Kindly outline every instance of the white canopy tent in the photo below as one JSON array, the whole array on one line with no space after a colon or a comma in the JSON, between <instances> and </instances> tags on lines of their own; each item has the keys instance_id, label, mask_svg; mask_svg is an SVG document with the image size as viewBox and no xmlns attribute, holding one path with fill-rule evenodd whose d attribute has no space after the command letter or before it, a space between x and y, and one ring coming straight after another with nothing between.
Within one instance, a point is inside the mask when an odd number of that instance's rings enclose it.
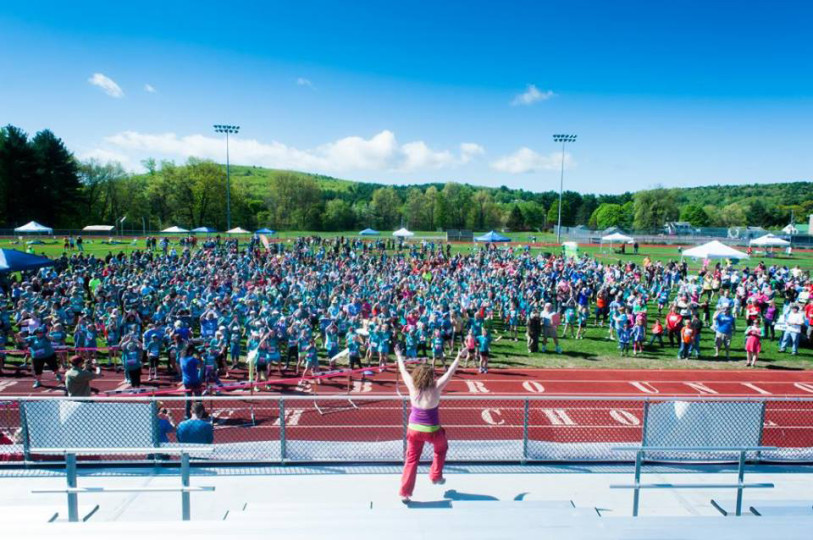
<instances>
[{"instance_id":1,"label":"white canopy tent","mask_svg":"<svg viewBox=\"0 0 813 540\"><path fill-rule=\"evenodd\" d=\"M402 228L392 233L392 236L403 238L410 237L414 236L414 233L410 231L405 228Z\"/></svg>"},{"instance_id":2,"label":"white canopy tent","mask_svg":"<svg viewBox=\"0 0 813 540\"><path fill-rule=\"evenodd\" d=\"M634 238L623 234L619 232L614 232L614 233L601 237L601 245L609 244L611 250L615 243L623 244L626 243L634 243Z\"/></svg>"},{"instance_id":3,"label":"white canopy tent","mask_svg":"<svg viewBox=\"0 0 813 540\"><path fill-rule=\"evenodd\" d=\"M47 234L53 234L53 229L49 227L44 226L35 221L30 221L30 222L22 226L16 228L13 230L17 233L24 233Z\"/></svg>"},{"instance_id":4,"label":"white canopy tent","mask_svg":"<svg viewBox=\"0 0 813 540\"><path fill-rule=\"evenodd\" d=\"M790 242L772 234L768 234L761 237L754 239L750 240L749 245L759 247L786 247L790 245Z\"/></svg>"},{"instance_id":5,"label":"white canopy tent","mask_svg":"<svg viewBox=\"0 0 813 540\"><path fill-rule=\"evenodd\" d=\"M110 225L90 225L85 227L81 230L88 232L110 232L114 230L114 226Z\"/></svg>"},{"instance_id":6,"label":"white canopy tent","mask_svg":"<svg viewBox=\"0 0 813 540\"><path fill-rule=\"evenodd\" d=\"M165 229L160 232L165 233L172 234L185 233L190 232L186 229L182 228L178 226L174 226Z\"/></svg>"},{"instance_id":7,"label":"white canopy tent","mask_svg":"<svg viewBox=\"0 0 813 540\"><path fill-rule=\"evenodd\" d=\"M682 256L700 259L746 259L750 257L747 254L730 247L715 240L683 251Z\"/></svg>"},{"instance_id":8,"label":"white canopy tent","mask_svg":"<svg viewBox=\"0 0 813 540\"><path fill-rule=\"evenodd\" d=\"M249 234L249 231L245 230L240 227L236 227L225 232L228 234Z\"/></svg>"}]
</instances>

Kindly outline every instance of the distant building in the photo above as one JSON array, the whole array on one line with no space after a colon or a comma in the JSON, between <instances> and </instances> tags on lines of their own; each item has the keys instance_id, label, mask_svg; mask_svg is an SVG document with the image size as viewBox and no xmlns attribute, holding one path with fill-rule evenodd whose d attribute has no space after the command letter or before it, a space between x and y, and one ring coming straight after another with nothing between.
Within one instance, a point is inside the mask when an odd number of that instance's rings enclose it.
<instances>
[{"instance_id":1,"label":"distant building","mask_svg":"<svg viewBox=\"0 0 813 540\"><path fill-rule=\"evenodd\" d=\"M689 222L676 221L678 222L667 222L664 227L664 232L669 235L676 235L678 236L693 235L696 231Z\"/></svg>"},{"instance_id":2,"label":"distant building","mask_svg":"<svg viewBox=\"0 0 813 540\"><path fill-rule=\"evenodd\" d=\"M809 217L808 227L808 231L807 234L810 234L811 231L813 231L813 214L810 214Z\"/></svg>"}]
</instances>

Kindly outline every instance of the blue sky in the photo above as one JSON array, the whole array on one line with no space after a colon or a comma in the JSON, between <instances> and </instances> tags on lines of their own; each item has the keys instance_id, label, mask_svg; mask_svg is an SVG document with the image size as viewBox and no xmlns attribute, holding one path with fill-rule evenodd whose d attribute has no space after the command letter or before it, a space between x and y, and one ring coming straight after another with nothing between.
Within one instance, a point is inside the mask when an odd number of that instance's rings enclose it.
<instances>
[{"instance_id":1,"label":"blue sky","mask_svg":"<svg viewBox=\"0 0 813 540\"><path fill-rule=\"evenodd\" d=\"M808 180L813 169L813 48L808 29L813 7L803 3L694 2L485 2L337 2L312 1L284 2L50 2L31 0L0 7L0 122L15 124L31 132L50 127L82 158L115 159L136 170L145 156L182 161L191 155L224 160L224 142L212 132L212 123L238 123L242 131L231 143L232 162L311 171L358 180L398 183L453 180L493 186L505 185L535 190L558 189L561 148L551 140L552 133L573 132L580 136L566 154L565 187L584 192L612 193L651 187Z\"/></svg>"}]
</instances>

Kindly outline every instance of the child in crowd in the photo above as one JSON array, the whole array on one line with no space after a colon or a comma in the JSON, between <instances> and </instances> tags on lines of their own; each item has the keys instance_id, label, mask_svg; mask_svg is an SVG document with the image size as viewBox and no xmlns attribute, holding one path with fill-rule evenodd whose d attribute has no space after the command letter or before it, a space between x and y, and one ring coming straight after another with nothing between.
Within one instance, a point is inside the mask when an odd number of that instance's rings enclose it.
<instances>
[{"instance_id":1,"label":"child in crowd","mask_svg":"<svg viewBox=\"0 0 813 540\"><path fill-rule=\"evenodd\" d=\"M631 332L631 338L633 342L633 355L637 356L639 352L643 353L644 348L645 334L645 327L643 319L638 319L636 323Z\"/></svg>"},{"instance_id":2,"label":"child in crowd","mask_svg":"<svg viewBox=\"0 0 813 540\"><path fill-rule=\"evenodd\" d=\"M580 305L578 313L578 327L576 335L576 339L584 339L584 334L589 318L589 310L587 305Z\"/></svg>"},{"instance_id":3,"label":"child in crowd","mask_svg":"<svg viewBox=\"0 0 813 540\"><path fill-rule=\"evenodd\" d=\"M468 368L470 363L471 359L475 357L476 351L477 341L473 333L473 330L470 329L465 337L464 343L466 350L466 360L465 367Z\"/></svg>"},{"instance_id":4,"label":"child in crowd","mask_svg":"<svg viewBox=\"0 0 813 540\"><path fill-rule=\"evenodd\" d=\"M651 329L651 336L649 344L651 347L657 339L661 348L664 346L663 337L664 329L660 320L661 319L656 318Z\"/></svg>"},{"instance_id":5,"label":"child in crowd","mask_svg":"<svg viewBox=\"0 0 813 540\"><path fill-rule=\"evenodd\" d=\"M759 318L755 318L751 321L751 325L747 327L745 334L746 340L745 344L746 356L746 367L754 367L761 351L761 338L763 335L760 323Z\"/></svg>"},{"instance_id":6,"label":"child in crowd","mask_svg":"<svg viewBox=\"0 0 813 540\"><path fill-rule=\"evenodd\" d=\"M688 359L691 348L694 341L694 330L688 323L680 329L680 345L678 357L680 359Z\"/></svg>"}]
</instances>

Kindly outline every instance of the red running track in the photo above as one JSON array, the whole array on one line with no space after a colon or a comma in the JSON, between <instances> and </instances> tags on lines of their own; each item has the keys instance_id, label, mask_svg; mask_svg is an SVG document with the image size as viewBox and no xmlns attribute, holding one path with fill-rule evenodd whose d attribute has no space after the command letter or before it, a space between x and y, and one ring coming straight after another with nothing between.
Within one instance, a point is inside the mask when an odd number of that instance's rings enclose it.
<instances>
[{"instance_id":1,"label":"red running track","mask_svg":"<svg viewBox=\"0 0 813 540\"><path fill-rule=\"evenodd\" d=\"M555 399L532 400L529 407L528 434L530 439L554 442L640 442L643 414L642 402L632 398L715 397L738 398L810 398L811 402L783 401L769 402L766 409L763 444L787 447L813 447L813 372L760 370L643 370L495 369L485 376L464 368L458 373L448 387L448 394L461 398L476 396L490 399L449 400L442 406L442 421L451 437L458 440L514 440L523 438L524 397L547 396ZM319 395L321 400L300 399L286 400L286 437L291 440L350 442L398 440L403 436L403 406L401 401L385 399L407 392L391 368L383 373L373 372L364 378L335 377L316 384L290 379L257 393L247 389L228 393L229 400L205 400L206 406L218 420L218 443L277 440L280 435L278 401L253 401L252 396ZM44 375L45 387L31 390L31 378L22 374L0 378L0 397L39 395L61 395L62 391L48 374ZM111 371L93 384L102 391L126 390L120 375ZM157 388L173 389L179 386L165 377L152 384ZM177 420L182 417L182 404L167 402ZM584 396L611 398L588 401L575 399ZM236 372L234 380L245 379L245 372Z\"/></svg>"}]
</instances>

